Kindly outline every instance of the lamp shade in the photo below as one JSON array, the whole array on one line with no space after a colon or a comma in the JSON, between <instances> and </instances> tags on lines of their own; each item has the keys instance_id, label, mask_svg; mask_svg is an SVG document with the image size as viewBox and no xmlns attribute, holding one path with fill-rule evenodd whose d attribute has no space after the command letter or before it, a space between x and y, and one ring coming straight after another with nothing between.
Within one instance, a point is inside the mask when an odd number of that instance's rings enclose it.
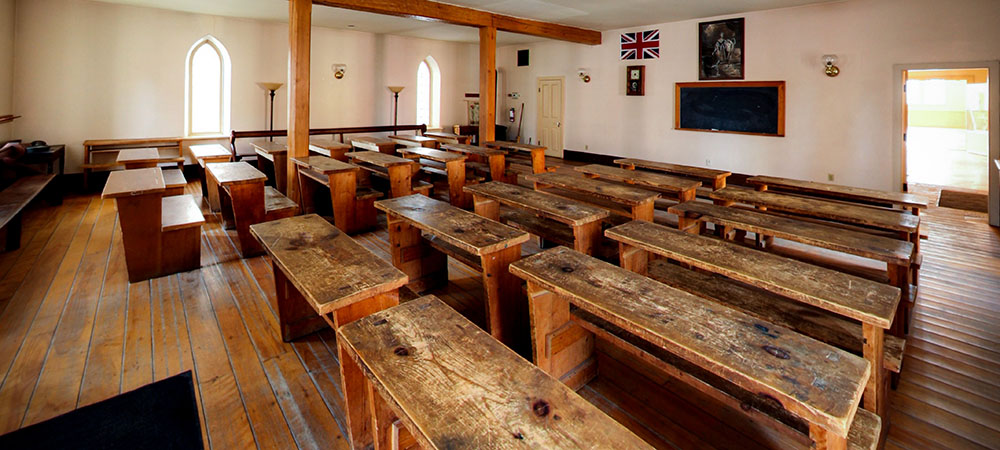
<instances>
[{"instance_id":1,"label":"lamp shade","mask_svg":"<svg viewBox=\"0 0 1000 450\"><path fill-rule=\"evenodd\" d=\"M392 92L397 94L403 90L404 88L404 86L388 86L388 89Z\"/></svg>"},{"instance_id":2,"label":"lamp shade","mask_svg":"<svg viewBox=\"0 0 1000 450\"><path fill-rule=\"evenodd\" d=\"M261 88L268 91L275 91L279 89L283 86L283 83L273 82L257 82L256 84Z\"/></svg>"}]
</instances>

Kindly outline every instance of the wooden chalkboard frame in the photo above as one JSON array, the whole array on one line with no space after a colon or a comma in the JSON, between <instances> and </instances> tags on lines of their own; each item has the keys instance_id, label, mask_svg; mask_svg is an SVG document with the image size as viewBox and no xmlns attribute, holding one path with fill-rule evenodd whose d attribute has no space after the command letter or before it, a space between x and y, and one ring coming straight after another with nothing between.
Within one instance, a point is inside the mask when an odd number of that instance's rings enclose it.
<instances>
[{"instance_id":1,"label":"wooden chalkboard frame","mask_svg":"<svg viewBox=\"0 0 1000 450\"><path fill-rule=\"evenodd\" d=\"M738 134L785 137L785 81L728 81L726 82L697 82L675 83L675 109L674 113L675 125L674 129L681 130ZM681 122L681 89L714 88L721 87L776 87L778 90L778 116L777 133L763 133L691 128L683 128L680 126Z\"/></svg>"}]
</instances>

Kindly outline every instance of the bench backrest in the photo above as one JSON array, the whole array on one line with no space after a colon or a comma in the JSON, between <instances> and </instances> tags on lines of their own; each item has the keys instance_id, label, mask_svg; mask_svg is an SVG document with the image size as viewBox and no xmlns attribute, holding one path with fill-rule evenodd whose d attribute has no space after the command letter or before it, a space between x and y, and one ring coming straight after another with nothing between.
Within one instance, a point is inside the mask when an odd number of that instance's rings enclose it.
<instances>
[{"instance_id":1,"label":"bench backrest","mask_svg":"<svg viewBox=\"0 0 1000 450\"><path fill-rule=\"evenodd\" d=\"M526 175L526 180L541 184L553 186L560 188L584 193L609 200L615 203L623 204L631 206L655 200L660 197L659 193L639 188L590 179L579 176L572 176L567 174L552 172Z\"/></svg>"},{"instance_id":2,"label":"bench backrest","mask_svg":"<svg viewBox=\"0 0 1000 450\"><path fill-rule=\"evenodd\" d=\"M485 183L464 186L464 191L469 194L485 197L505 205L523 209L570 226L577 226L603 219L610 214L607 210L552 194L533 190L503 182L492 181Z\"/></svg>"},{"instance_id":3,"label":"bench backrest","mask_svg":"<svg viewBox=\"0 0 1000 450\"><path fill-rule=\"evenodd\" d=\"M564 247L559 247L517 261L510 266L511 273L559 296L578 308L736 384L747 391L772 397L794 414L841 436L846 436L870 372L869 362L844 351L722 305L707 302L700 298L667 286L648 278Z\"/></svg>"}]
</instances>

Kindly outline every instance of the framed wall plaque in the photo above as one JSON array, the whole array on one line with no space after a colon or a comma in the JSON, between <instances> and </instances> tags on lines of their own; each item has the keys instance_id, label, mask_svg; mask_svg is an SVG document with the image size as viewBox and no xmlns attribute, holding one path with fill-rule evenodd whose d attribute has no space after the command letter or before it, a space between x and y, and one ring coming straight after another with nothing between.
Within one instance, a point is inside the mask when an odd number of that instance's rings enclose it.
<instances>
[{"instance_id":1,"label":"framed wall plaque","mask_svg":"<svg viewBox=\"0 0 1000 450\"><path fill-rule=\"evenodd\" d=\"M644 96L644 73L645 65L636 65L634 66L627 66L626 75L626 95L631 96Z\"/></svg>"}]
</instances>

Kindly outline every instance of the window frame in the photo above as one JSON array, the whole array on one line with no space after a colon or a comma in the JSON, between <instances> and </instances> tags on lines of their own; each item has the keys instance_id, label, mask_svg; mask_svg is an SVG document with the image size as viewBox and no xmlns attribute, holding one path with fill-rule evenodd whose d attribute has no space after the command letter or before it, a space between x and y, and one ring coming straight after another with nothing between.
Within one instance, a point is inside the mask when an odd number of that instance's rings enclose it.
<instances>
[{"instance_id":1,"label":"window frame","mask_svg":"<svg viewBox=\"0 0 1000 450\"><path fill-rule=\"evenodd\" d=\"M436 61L432 56L428 55L418 63L417 72L419 74L420 67L426 64L429 73L428 112L428 121L427 125L428 129L439 129L441 120L440 108L441 100L441 73L440 68ZM415 112L419 112L421 106L419 102L415 102ZM418 75L416 84L418 92L421 87Z\"/></svg>"},{"instance_id":2,"label":"window frame","mask_svg":"<svg viewBox=\"0 0 1000 450\"><path fill-rule=\"evenodd\" d=\"M227 131L231 126L231 63L229 54L224 45L214 36L206 35L194 43L189 49L186 60L185 69L185 136L192 137L221 136L228 135ZM202 47L207 45L213 50L218 58L220 66L219 127L217 131L199 132L193 132L193 87L194 59L195 55Z\"/></svg>"}]
</instances>

